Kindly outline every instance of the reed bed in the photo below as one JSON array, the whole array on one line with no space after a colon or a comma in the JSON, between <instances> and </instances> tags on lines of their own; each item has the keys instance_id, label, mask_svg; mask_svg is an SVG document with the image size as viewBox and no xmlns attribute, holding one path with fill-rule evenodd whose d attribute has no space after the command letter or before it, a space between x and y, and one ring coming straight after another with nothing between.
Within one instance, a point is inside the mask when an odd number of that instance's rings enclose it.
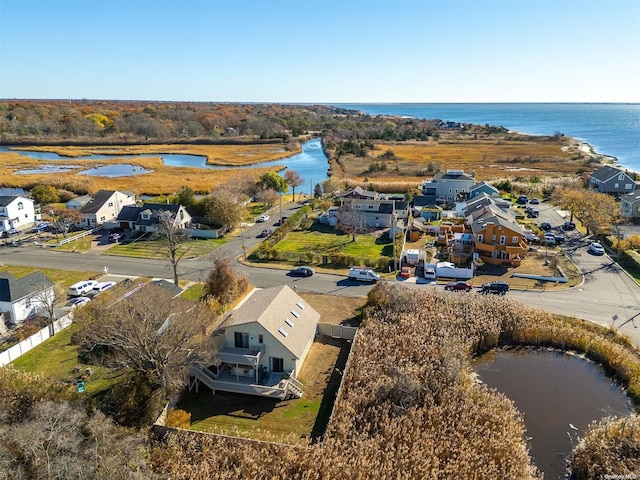
<instances>
[{"instance_id":1,"label":"reed bed","mask_svg":"<svg viewBox=\"0 0 640 480\"><path fill-rule=\"evenodd\" d=\"M409 289L398 284L383 282L371 291L349 369L344 376L341 396L336 402L333 417L322 442L304 447L182 434L162 443L152 453L157 473L174 478L266 478L345 479L387 478L399 479L456 478L490 479L499 478L521 479L541 478L532 462L523 437L523 419L510 400L495 391L475 383L469 365L470 356L501 345L534 345L576 350L604 364L625 385L637 403L640 374L638 355L625 340L600 327L559 317L522 305L507 298L475 295L457 296ZM617 460L606 465L617 473Z\"/></svg>"},{"instance_id":2,"label":"reed bed","mask_svg":"<svg viewBox=\"0 0 640 480\"><path fill-rule=\"evenodd\" d=\"M165 166L160 157L131 159L115 158L103 161L99 160L60 160L44 161L12 153L0 153L0 184L6 187L17 187L27 189L39 184L48 184L80 194L89 192L93 193L100 189L115 190L128 190L138 194L159 195L176 193L182 186L188 186L197 193L206 194L219 185L246 178L253 178L257 181L261 175L269 171L279 171L285 167L266 167L246 168L241 170L233 169L212 169L188 167L173 167ZM106 177L81 175L77 172L91 168L116 164L129 164L153 171L147 174L121 177ZM37 168L46 165L70 165L78 165L77 169L58 173L24 174L15 174L18 170Z\"/></svg>"},{"instance_id":3,"label":"reed bed","mask_svg":"<svg viewBox=\"0 0 640 480\"><path fill-rule=\"evenodd\" d=\"M105 155L162 154L183 154L205 156L210 164L225 166L238 166L251 165L285 158L300 152L302 147L296 142L285 144L249 144L237 145L185 144L125 145L91 146L41 146L15 147L19 150L43 152L53 152L66 157L76 157L96 154Z\"/></svg>"}]
</instances>

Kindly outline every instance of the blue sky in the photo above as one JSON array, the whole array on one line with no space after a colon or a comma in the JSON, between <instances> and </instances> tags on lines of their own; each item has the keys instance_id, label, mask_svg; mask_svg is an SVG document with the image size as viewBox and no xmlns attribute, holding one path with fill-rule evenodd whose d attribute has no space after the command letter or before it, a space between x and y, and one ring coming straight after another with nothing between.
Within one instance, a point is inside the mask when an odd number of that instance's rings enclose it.
<instances>
[{"instance_id":1,"label":"blue sky","mask_svg":"<svg viewBox=\"0 0 640 480\"><path fill-rule=\"evenodd\" d=\"M318 103L395 102L640 102L640 0L230 0L43 0L0 0L0 98L66 98L198 101Z\"/></svg>"}]
</instances>

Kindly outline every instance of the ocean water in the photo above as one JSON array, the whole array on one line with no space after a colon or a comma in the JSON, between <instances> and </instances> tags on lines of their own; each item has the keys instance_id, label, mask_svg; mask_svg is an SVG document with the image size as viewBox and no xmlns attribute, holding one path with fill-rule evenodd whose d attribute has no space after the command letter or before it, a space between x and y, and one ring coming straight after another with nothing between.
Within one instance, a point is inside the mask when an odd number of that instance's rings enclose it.
<instances>
[{"instance_id":1,"label":"ocean water","mask_svg":"<svg viewBox=\"0 0 640 480\"><path fill-rule=\"evenodd\" d=\"M394 115L468 123L502 126L511 130L536 135L554 135L557 131L585 142L592 146L598 153L615 157L620 165L634 171L640 171L640 104L543 103L453 104L391 103L389 104L335 104L335 106L357 110L373 115Z\"/></svg>"}]
</instances>

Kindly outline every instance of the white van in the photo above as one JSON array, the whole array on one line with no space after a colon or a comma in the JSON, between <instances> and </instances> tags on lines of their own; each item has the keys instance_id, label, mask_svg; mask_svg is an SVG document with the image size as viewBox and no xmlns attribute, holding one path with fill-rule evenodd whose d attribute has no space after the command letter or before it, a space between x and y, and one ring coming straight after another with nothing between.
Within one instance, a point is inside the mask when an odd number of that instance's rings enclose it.
<instances>
[{"instance_id":1,"label":"white van","mask_svg":"<svg viewBox=\"0 0 640 480\"><path fill-rule=\"evenodd\" d=\"M354 280L365 281L374 283L380 280L380 275L373 270L374 269L359 267L350 267L349 272L349 278Z\"/></svg>"},{"instance_id":2,"label":"white van","mask_svg":"<svg viewBox=\"0 0 640 480\"><path fill-rule=\"evenodd\" d=\"M86 281L81 281L74 284L69 287L68 295L72 297L81 296L91 292L98 282L91 280L84 280Z\"/></svg>"}]
</instances>

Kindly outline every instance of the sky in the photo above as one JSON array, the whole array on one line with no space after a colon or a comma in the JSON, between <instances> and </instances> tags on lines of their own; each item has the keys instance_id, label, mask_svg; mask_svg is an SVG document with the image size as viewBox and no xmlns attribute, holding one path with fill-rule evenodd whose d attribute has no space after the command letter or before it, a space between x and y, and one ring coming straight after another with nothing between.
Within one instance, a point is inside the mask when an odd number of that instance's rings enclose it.
<instances>
[{"instance_id":1,"label":"sky","mask_svg":"<svg viewBox=\"0 0 640 480\"><path fill-rule=\"evenodd\" d=\"M640 0L164 0L0 0L0 98L75 99L300 103L362 103L571 102L640 102Z\"/></svg>"}]
</instances>

